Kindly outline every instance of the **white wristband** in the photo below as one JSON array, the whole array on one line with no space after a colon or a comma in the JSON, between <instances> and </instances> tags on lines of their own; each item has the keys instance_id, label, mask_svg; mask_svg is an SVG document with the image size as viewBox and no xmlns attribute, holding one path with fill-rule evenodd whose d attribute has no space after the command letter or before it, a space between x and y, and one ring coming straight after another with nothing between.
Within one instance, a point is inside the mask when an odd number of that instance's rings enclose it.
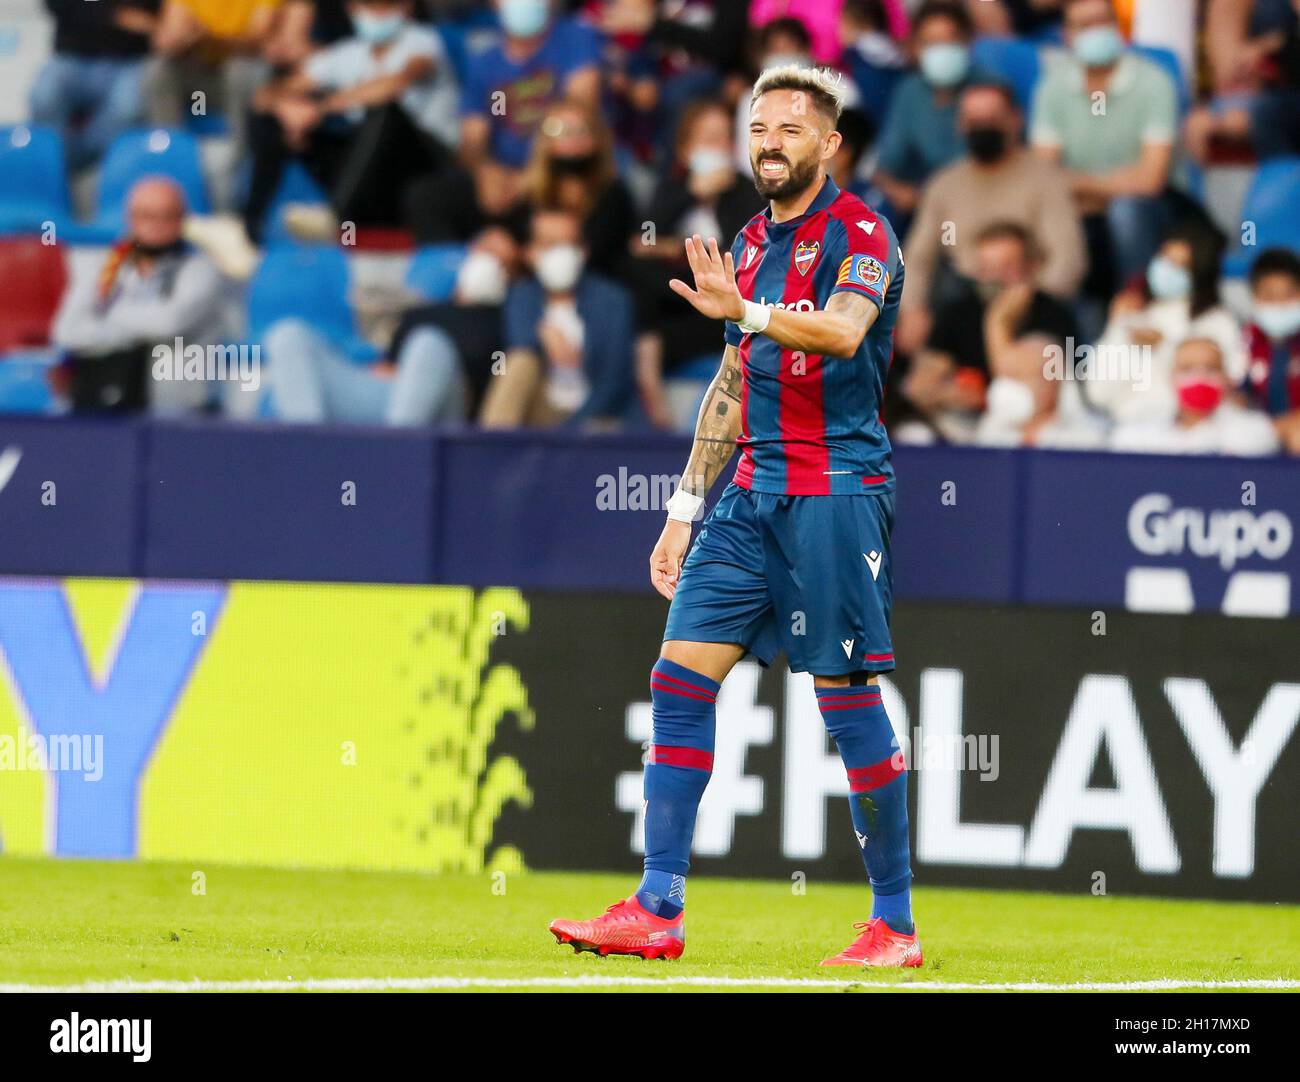
<instances>
[{"instance_id":1,"label":"white wristband","mask_svg":"<svg viewBox=\"0 0 1300 1082\"><path fill-rule=\"evenodd\" d=\"M742 318L737 322L737 326L746 333L761 334L766 330L771 318L772 308L746 299L744 305L745 310Z\"/></svg>"},{"instance_id":2,"label":"white wristband","mask_svg":"<svg viewBox=\"0 0 1300 1082\"><path fill-rule=\"evenodd\" d=\"M666 503L665 507L668 519L689 523L695 520L704 506L705 500L701 497L692 494L679 487Z\"/></svg>"}]
</instances>

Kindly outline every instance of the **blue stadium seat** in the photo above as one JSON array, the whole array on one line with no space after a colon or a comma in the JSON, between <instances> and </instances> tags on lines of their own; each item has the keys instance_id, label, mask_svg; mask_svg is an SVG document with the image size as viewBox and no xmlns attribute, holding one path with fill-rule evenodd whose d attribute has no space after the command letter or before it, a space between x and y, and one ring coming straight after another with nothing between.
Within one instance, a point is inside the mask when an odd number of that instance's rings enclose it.
<instances>
[{"instance_id":1,"label":"blue stadium seat","mask_svg":"<svg viewBox=\"0 0 1300 1082\"><path fill-rule=\"evenodd\" d=\"M261 341L269 327L279 319L291 317L301 319L338 346L352 359L362 364L377 360L378 350L357 335L349 300L349 271L346 256L338 247L283 244L269 247L249 287L248 320L250 338Z\"/></svg>"},{"instance_id":2,"label":"blue stadium seat","mask_svg":"<svg viewBox=\"0 0 1300 1082\"><path fill-rule=\"evenodd\" d=\"M454 289L457 273L467 251L467 245L448 243L423 246L418 249L413 257L406 273L405 284L430 302L442 302L450 299Z\"/></svg>"},{"instance_id":3,"label":"blue stadium seat","mask_svg":"<svg viewBox=\"0 0 1300 1082\"><path fill-rule=\"evenodd\" d=\"M1261 164L1245 200L1241 214L1242 224L1254 223L1254 246L1241 246L1239 234L1236 244L1225 260L1224 273L1229 277L1243 277L1247 275L1251 264L1261 251L1273 247L1288 247L1300 254L1300 215L1295 211L1300 205L1300 155L1267 160Z\"/></svg>"},{"instance_id":4,"label":"blue stadium seat","mask_svg":"<svg viewBox=\"0 0 1300 1082\"><path fill-rule=\"evenodd\" d=\"M1177 55L1167 48L1134 43L1133 48L1135 52L1164 68L1174 81L1176 88L1180 113L1186 113L1191 104L1191 96Z\"/></svg>"},{"instance_id":5,"label":"blue stadium seat","mask_svg":"<svg viewBox=\"0 0 1300 1082\"><path fill-rule=\"evenodd\" d=\"M48 375L50 368L58 362L59 350L17 350L0 356L0 413L44 414L55 411L56 401L49 385Z\"/></svg>"},{"instance_id":6,"label":"blue stadium seat","mask_svg":"<svg viewBox=\"0 0 1300 1082\"><path fill-rule=\"evenodd\" d=\"M156 128L135 130L123 133L110 146L101 169L97 216L91 224L75 226L73 240L85 243L106 243L118 237L124 228L126 201L132 186L146 175L164 175L176 181L185 192L190 212L208 214L211 206L201 169L198 142L194 135L181 129Z\"/></svg>"},{"instance_id":7,"label":"blue stadium seat","mask_svg":"<svg viewBox=\"0 0 1300 1082\"><path fill-rule=\"evenodd\" d=\"M264 241L269 244L284 243L293 243L294 239L283 223L283 213L286 206L294 203L317 204L328 204L328 197L305 168L298 161L290 161L285 168L278 186L267 208L263 221Z\"/></svg>"},{"instance_id":8,"label":"blue stadium seat","mask_svg":"<svg viewBox=\"0 0 1300 1082\"><path fill-rule=\"evenodd\" d=\"M973 42L972 57L975 65L998 76L1011 86L1022 109L1028 114L1040 73L1040 60L1037 46L1023 39L987 36L980 36Z\"/></svg>"},{"instance_id":9,"label":"blue stadium seat","mask_svg":"<svg viewBox=\"0 0 1300 1082\"><path fill-rule=\"evenodd\" d=\"M0 233L39 231L45 221L54 221L60 225L70 217L70 206L65 176L64 146L61 137L56 131L37 126L17 126L0 128Z\"/></svg>"}]
</instances>

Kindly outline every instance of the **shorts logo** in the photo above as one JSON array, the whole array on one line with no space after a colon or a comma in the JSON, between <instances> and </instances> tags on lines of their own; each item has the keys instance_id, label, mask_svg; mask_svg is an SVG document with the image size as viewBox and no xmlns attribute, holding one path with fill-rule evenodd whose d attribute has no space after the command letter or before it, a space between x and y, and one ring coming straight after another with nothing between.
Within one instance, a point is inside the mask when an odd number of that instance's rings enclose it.
<instances>
[{"instance_id":1,"label":"shorts logo","mask_svg":"<svg viewBox=\"0 0 1300 1082\"><path fill-rule=\"evenodd\" d=\"M851 658L854 639L841 640L841 645L844 650L846 657Z\"/></svg>"},{"instance_id":2,"label":"shorts logo","mask_svg":"<svg viewBox=\"0 0 1300 1082\"><path fill-rule=\"evenodd\" d=\"M793 260L796 268L801 275L806 275L818 256L819 250L819 242L812 242L804 241L796 246Z\"/></svg>"},{"instance_id":3,"label":"shorts logo","mask_svg":"<svg viewBox=\"0 0 1300 1082\"><path fill-rule=\"evenodd\" d=\"M872 575L873 581L877 580L882 561L882 557L880 553L875 550L868 554L863 554Z\"/></svg>"}]
</instances>

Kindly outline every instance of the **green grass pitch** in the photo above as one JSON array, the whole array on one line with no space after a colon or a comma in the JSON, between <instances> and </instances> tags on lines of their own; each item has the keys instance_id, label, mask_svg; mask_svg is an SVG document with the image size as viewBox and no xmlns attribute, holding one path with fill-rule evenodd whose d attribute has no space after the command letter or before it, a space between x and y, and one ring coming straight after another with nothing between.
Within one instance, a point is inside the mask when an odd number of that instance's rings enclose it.
<instances>
[{"instance_id":1,"label":"green grass pitch","mask_svg":"<svg viewBox=\"0 0 1300 1082\"><path fill-rule=\"evenodd\" d=\"M546 980L581 988L574 978L691 979L687 987L736 978L771 987L775 980L833 981L835 988L935 982L960 984L1279 980L1300 983L1300 907L924 888L916 891L915 906L925 950L925 967L899 974L819 969L816 962L847 944L868 906L866 886L810 883L801 896L787 882L692 879L686 952L675 964L577 954L556 945L545 928L550 918L594 916L635 882L635 876L529 873L496 882L487 877L274 870L161 864L20 859L0 857L0 987L67 985L124 981L277 982L270 987L329 979L364 988L359 982L435 977L454 987L473 979L514 982ZM205 894L193 892L194 871L203 871Z\"/></svg>"}]
</instances>

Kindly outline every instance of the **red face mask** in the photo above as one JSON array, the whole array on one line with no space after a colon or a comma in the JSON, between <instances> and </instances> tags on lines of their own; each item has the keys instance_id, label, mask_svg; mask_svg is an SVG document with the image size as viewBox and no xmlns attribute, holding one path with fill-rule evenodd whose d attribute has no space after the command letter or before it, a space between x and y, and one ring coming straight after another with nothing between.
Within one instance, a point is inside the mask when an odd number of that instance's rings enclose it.
<instances>
[{"instance_id":1,"label":"red face mask","mask_svg":"<svg viewBox=\"0 0 1300 1082\"><path fill-rule=\"evenodd\" d=\"M1177 388L1178 399L1183 408L1196 413L1210 413L1217 409L1224 397L1224 389L1221 384L1207 380L1193 379L1179 384Z\"/></svg>"}]
</instances>

